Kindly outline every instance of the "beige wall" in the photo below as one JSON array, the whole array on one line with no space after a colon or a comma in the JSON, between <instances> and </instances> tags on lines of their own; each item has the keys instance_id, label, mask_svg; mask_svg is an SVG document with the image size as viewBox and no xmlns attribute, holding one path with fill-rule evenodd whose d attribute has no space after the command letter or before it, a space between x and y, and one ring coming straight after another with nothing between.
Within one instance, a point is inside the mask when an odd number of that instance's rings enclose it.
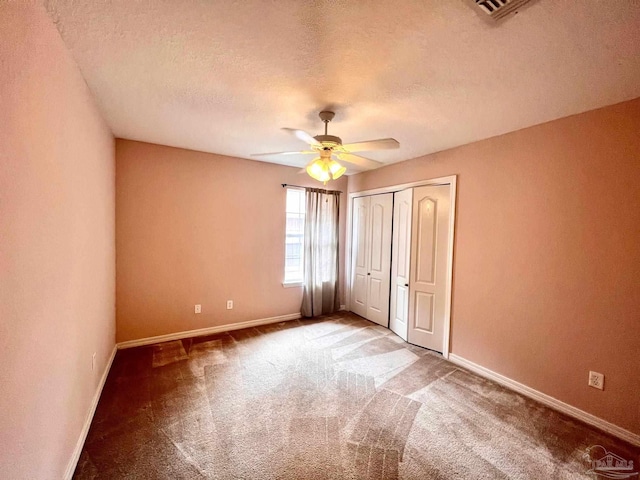
<instances>
[{"instance_id":1,"label":"beige wall","mask_svg":"<svg viewBox=\"0 0 640 480\"><path fill-rule=\"evenodd\" d=\"M117 174L117 337L122 341L300 312L302 288L283 288L285 221L285 190L282 183L319 187L319 183L297 172L301 169L132 141L116 140ZM346 192L347 180L343 177L327 187ZM343 246L346 211L343 207L341 215L341 242ZM202 314L194 314L194 304L202 304ZM234 310L226 310L227 299L234 300ZM344 246L341 251L341 265L344 258Z\"/></svg>"},{"instance_id":2,"label":"beige wall","mask_svg":"<svg viewBox=\"0 0 640 480\"><path fill-rule=\"evenodd\" d=\"M452 316L451 352L634 432L640 434L640 99L630 101L354 176L349 179L350 192L456 174L458 187ZM605 374L604 392L586 386L589 369Z\"/></svg>"},{"instance_id":3,"label":"beige wall","mask_svg":"<svg viewBox=\"0 0 640 480\"><path fill-rule=\"evenodd\" d=\"M61 479L70 461L99 382L115 343L115 173L113 137L99 115L84 81L62 42L54 25L37 2L1 2L0 8L0 233L0 478ZM93 352L97 354L96 370L91 369Z\"/></svg>"}]
</instances>

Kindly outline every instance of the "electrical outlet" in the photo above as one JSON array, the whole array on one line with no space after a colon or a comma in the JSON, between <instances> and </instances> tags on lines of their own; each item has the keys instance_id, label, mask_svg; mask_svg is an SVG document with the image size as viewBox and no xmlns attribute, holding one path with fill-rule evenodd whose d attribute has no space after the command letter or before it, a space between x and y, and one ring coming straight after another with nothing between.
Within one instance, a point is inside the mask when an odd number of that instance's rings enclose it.
<instances>
[{"instance_id":1,"label":"electrical outlet","mask_svg":"<svg viewBox=\"0 0 640 480\"><path fill-rule=\"evenodd\" d=\"M230 310L231 309L233 309L233 300L228 300L227 303L226 308Z\"/></svg>"},{"instance_id":2,"label":"electrical outlet","mask_svg":"<svg viewBox=\"0 0 640 480\"><path fill-rule=\"evenodd\" d=\"M96 359L96 352L94 352L92 356L92 371L96 370L95 369Z\"/></svg>"},{"instance_id":3,"label":"electrical outlet","mask_svg":"<svg viewBox=\"0 0 640 480\"><path fill-rule=\"evenodd\" d=\"M604 375L596 372L590 371L589 374L589 380L588 385L595 388L602 390L604 389Z\"/></svg>"},{"instance_id":4,"label":"electrical outlet","mask_svg":"<svg viewBox=\"0 0 640 480\"><path fill-rule=\"evenodd\" d=\"M194 310L195 314L200 314L202 310L201 306L202 305L198 304L196 306L195 304L195 308Z\"/></svg>"}]
</instances>

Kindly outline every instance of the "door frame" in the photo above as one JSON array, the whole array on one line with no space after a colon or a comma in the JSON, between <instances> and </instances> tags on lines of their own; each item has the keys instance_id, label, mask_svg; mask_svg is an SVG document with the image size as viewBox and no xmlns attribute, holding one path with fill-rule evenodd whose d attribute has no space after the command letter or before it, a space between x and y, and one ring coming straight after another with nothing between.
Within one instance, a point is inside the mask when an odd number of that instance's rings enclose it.
<instances>
[{"instance_id":1,"label":"door frame","mask_svg":"<svg viewBox=\"0 0 640 480\"><path fill-rule=\"evenodd\" d=\"M346 242L345 257L346 310L350 310L351 300L351 265L352 257L351 253L352 229L352 217L353 199L357 197L395 192L413 187L437 185L450 185L449 240L447 254L446 293L444 327L443 350L442 354L445 359L449 359L450 347L451 313L453 269L453 260L455 233L455 224L457 189L457 175L440 177L402 184L355 192L348 193Z\"/></svg>"}]
</instances>

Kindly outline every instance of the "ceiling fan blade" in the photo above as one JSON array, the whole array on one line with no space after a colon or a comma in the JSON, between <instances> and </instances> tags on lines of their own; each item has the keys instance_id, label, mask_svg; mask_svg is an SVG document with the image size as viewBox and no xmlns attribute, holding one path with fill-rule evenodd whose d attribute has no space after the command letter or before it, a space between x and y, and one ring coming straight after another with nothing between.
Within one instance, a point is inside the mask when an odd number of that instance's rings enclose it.
<instances>
[{"instance_id":1,"label":"ceiling fan blade","mask_svg":"<svg viewBox=\"0 0 640 480\"><path fill-rule=\"evenodd\" d=\"M381 139L365 141L347 144L342 147L351 152L367 151L374 150L394 149L399 148L400 145L398 141L392 138L384 138L386 139Z\"/></svg>"},{"instance_id":2,"label":"ceiling fan blade","mask_svg":"<svg viewBox=\"0 0 640 480\"><path fill-rule=\"evenodd\" d=\"M384 164L380 162L373 160L357 155L349 153L340 153L336 155L342 161L353 164L353 165L367 169L374 169L383 166Z\"/></svg>"},{"instance_id":3,"label":"ceiling fan blade","mask_svg":"<svg viewBox=\"0 0 640 480\"><path fill-rule=\"evenodd\" d=\"M312 154L316 153L317 155L317 152L313 151L289 151L285 152L273 152L269 153L251 154L252 157L268 156L275 155L286 155L307 154Z\"/></svg>"},{"instance_id":4,"label":"ceiling fan blade","mask_svg":"<svg viewBox=\"0 0 640 480\"><path fill-rule=\"evenodd\" d=\"M306 143L313 146L320 146L321 144L312 136L308 133L304 131L296 129L287 128L283 128L283 130L287 131Z\"/></svg>"}]
</instances>

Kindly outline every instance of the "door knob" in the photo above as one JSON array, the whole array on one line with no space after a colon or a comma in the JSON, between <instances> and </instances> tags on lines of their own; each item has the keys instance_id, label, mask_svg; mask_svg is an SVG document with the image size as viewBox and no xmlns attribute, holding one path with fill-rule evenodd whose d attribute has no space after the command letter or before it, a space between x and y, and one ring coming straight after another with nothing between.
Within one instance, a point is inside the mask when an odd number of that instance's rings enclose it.
<instances>
[{"instance_id":1,"label":"door knob","mask_svg":"<svg viewBox=\"0 0 640 480\"><path fill-rule=\"evenodd\" d=\"M370 275L370 271L369 273L366 274L369 275Z\"/></svg>"},{"instance_id":2,"label":"door knob","mask_svg":"<svg viewBox=\"0 0 640 480\"><path fill-rule=\"evenodd\" d=\"M405 283L405 287L409 287L409 284L407 283Z\"/></svg>"}]
</instances>

